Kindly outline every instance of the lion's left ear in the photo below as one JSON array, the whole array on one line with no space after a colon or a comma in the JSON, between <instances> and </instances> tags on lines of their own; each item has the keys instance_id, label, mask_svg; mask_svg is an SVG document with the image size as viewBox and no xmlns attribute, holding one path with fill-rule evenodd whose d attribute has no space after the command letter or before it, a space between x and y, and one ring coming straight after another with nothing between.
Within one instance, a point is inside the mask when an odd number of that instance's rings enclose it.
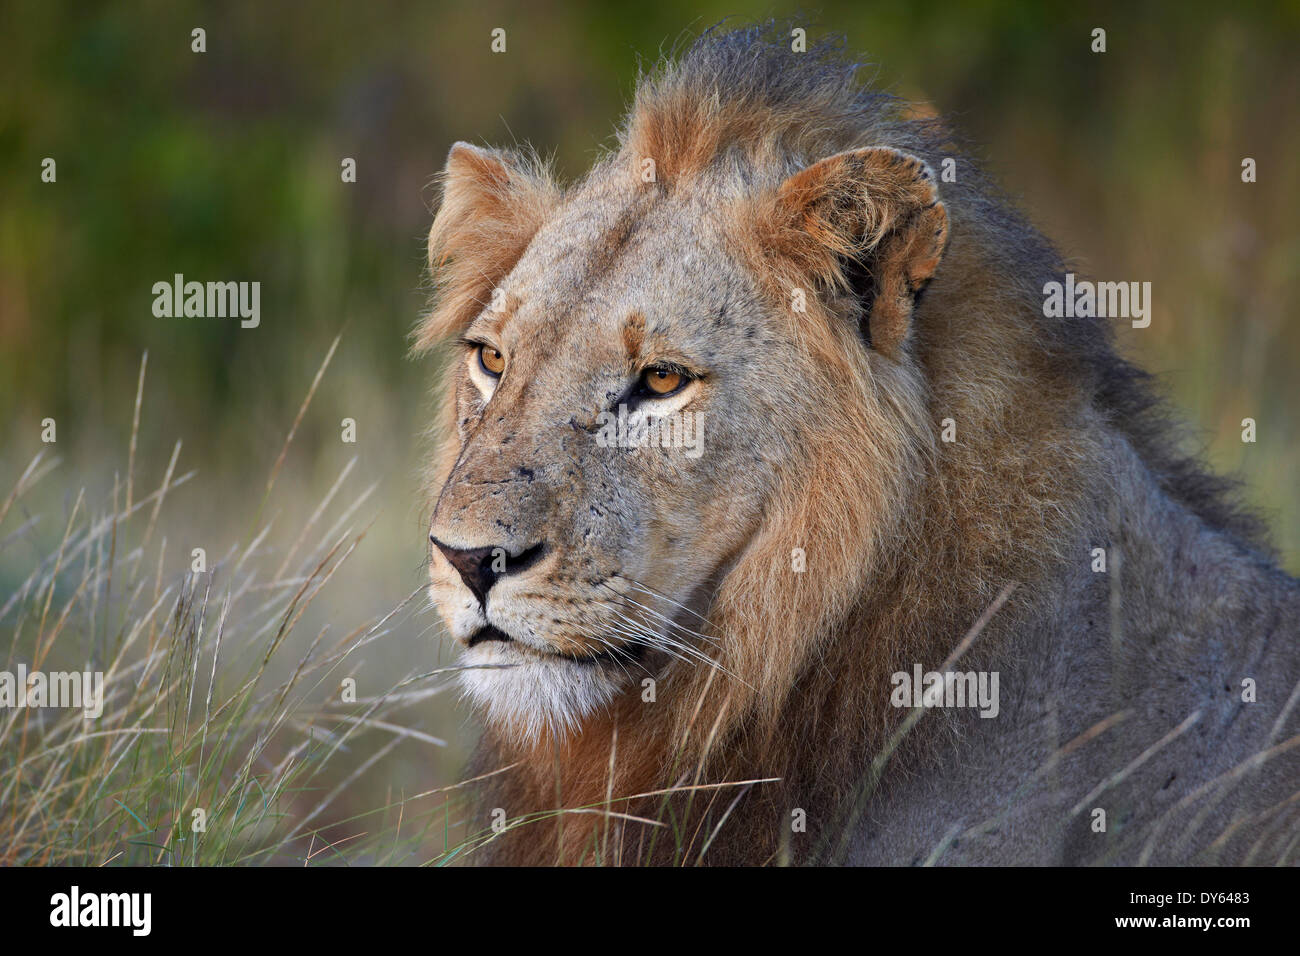
<instances>
[{"instance_id":1,"label":"lion's left ear","mask_svg":"<svg viewBox=\"0 0 1300 956\"><path fill-rule=\"evenodd\" d=\"M915 296L936 271L948 239L948 217L938 195L933 173L923 160L891 148L874 147L846 151L822 160L789 177L778 189L775 199L775 224L784 234L783 247L805 273L827 284L853 287L855 272L871 282L865 298L864 332L874 350L895 355L908 333Z\"/></svg>"},{"instance_id":2,"label":"lion's left ear","mask_svg":"<svg viewBox=\"0 0 1300 956\"><path fill-rule=\"evenodd\" d=\"M511 270L559 200L559 191L544 164L531 153L479 148L459 141L450 150L442 177L442 200L428 237L428 256L437 291L435 307L416 330L415 351L426 350L447 335L462 330L490 301L493 288Z\"/></svg>"}]
</instances>

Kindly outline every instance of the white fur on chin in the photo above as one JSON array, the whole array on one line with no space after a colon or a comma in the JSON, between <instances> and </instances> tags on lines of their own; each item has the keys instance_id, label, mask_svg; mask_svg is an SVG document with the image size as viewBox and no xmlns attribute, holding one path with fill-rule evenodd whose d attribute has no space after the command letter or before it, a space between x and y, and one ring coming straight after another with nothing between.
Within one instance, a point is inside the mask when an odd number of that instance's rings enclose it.
<instances>
[{"instance_id":1,"label":"white fur on chin","mask_svg":"<svg viewBox=\"0 0 1300 956\"><path fill-rule=\"evenodd\" d=\"M589 665L522 651L503 643L491 640L464 651L459 664L469 668L460 672L460 679L465 695L486 711L488 720L494 728L520 743L535 744L544 732L557 739L578 730L584 719L609 703L621 688L625 674L599 664Z\"/></svg>"}]
</instances>

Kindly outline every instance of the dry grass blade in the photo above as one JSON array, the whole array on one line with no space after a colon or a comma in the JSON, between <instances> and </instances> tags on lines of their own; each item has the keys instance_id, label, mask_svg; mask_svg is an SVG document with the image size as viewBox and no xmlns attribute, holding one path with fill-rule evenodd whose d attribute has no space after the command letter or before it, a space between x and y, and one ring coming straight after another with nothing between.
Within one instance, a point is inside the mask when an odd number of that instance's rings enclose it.
<instances>
[{"instance_id":1,"label":"dry grass blade","mask_svg":"<svg viewBox=\"0 0 1300 956\"><path fill-rule=\"evenodd\" d=\"M161 484L151 495L139 496L139 452L147 355L141 362L124 482L114 481L112 500L97 510L82 491L71 498L68 514L0 610L13 624L8 660L103 674L102 712L91 725L78 710L15 708L0 713L0 864L185 865L303 859L296 835L308 833L331 850L315 861L392 857L418 842L464 792L459 784L403 799L396 831L384 825L340 838L323 832L359 815L339 806L397 747L444 747L445 741L397 713L440 692L457 668L436 668L407 678L387 693L343 708L322 688L341 661L402 625L397 615L423 591L423 585L383 614L351 623L331 646L324 641L331 624L319 629L294 666L283 657L314 604L367 536L345 529L376 484L335 508L338 493L356 470L349 463L287 547L266 528L231 546L207 571L176 576L164 566L168 539L146 548L194 471L175 478L181 443L175 442ZM0 506L0 521L56 465L44 451L30 459ZM337 337L319 368L267 481L263 507L339 342ZM307 558L296 558L316 524L335 524ZM300 807L301 793L320 788L325 794L310 807ZM364 759L354 759L343 744L365 740ZM193 813L205 813L207 828L191 828ZM40 530L32 519L14 534ZM146 508L147 524L128 521Z\"/></svg>"}]
</instances>

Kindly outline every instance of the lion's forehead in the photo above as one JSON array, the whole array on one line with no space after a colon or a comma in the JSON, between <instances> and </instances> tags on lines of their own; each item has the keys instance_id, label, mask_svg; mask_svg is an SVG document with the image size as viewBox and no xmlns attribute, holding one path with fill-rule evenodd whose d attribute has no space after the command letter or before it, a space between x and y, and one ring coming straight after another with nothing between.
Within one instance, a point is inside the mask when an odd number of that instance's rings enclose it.
<instances>
[{"instance_id":1,"label":"lion's forehead","mask_svg":"<svg viewBox=\"0 0 1300 956\"><path fill-rule=\"evenodd\" d=\"M695 200L679 201L643 191L616 192L579 190L538 233L502 285L516 306L517 332L535 335L559 327L573 327L615 335L633 313L643 316L648 330L687 335L723 332L753 308L752 284L729 255L718 211Z\"/></svg>"}]
</instances>

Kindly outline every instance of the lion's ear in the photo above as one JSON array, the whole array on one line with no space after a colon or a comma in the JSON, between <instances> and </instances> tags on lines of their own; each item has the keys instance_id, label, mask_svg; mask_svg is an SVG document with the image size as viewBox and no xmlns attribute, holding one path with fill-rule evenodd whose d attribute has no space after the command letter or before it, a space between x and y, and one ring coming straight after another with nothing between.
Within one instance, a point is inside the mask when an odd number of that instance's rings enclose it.
<instances>
[{"instance_id":1,"label":"lion's ear","mask_svg":"<svg viewBox=\"0 0 1300 956\"><path fill-rule=\"evenodd\" d=\"M801 271L826 284L854 288L862 296L865 312L862 329L873 349L894 355L908 333L915 296L936 271L948 238L948 217L938 195L933 172L920 158L889 148L875 147L843 152L817 162L788 178L779 188L776 199L777 220L787 239L781 244L800 261Z\"/></svg>"},{"instance_id":2,"label":"lion's ear","mask_svg":"<svg viewBox=\"0 0 1300 956\"><path fill-rule=\"evenodd\" d=\"M516 264L534 235L558 202L559 190L544 167L532 156L509 151L484 149L459 141L450 150L442 176L442 200L428 237L428 257L437 292L435 308L416 331L414 349L426 350L443 337L465 327L491 300L492 289Z\"/></svg>"}]
</instances>

